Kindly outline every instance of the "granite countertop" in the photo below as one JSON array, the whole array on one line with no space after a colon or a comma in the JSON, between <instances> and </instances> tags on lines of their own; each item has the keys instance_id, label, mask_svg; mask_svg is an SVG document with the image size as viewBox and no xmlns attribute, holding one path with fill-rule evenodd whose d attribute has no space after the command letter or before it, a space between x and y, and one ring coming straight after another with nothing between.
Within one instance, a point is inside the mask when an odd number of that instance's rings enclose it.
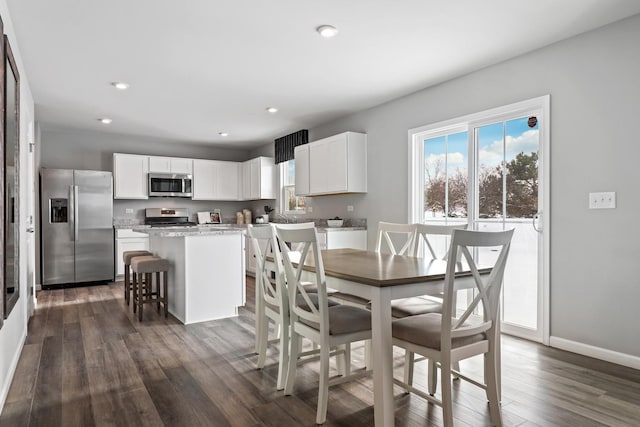
<instances>
[{"instance_id":1,"label":"granite countertop","mask_svg":"<svg viewBox=\"0 0 640 427\"><path fill-rule=\"evenodd\" d=\"M156 227L154 230L170 229L173 233L177 230L184 231L188 231L190 230L199 232L220 231L220 229L229 230L246 230L247 226L246 224L222 223L224 224L202 224L195 227L184 227L180 226L170 227ZM316 227L319 232L333 232L359 230L367 230L366 225L347 225L340 227L329 227L325 224L317 224ZM133 231L145 232L152 227L144 224L131 222L122 221L114 222L114 229L137 229ZM264 226L269 224L262 224L254 223L253 226ZM271 222L276 224L279 222Z\"/></svg>"},{"instance_id":2,"label":"granite countertop","mask_svg":"<svg viewBox=\"0 0 640 427\"><path fill-rule=\"evenodd\" d=\"M185 226L166 227L134 226L133 231L147 234L151 237L177 237L200 236L244 233L247 227L234 227L230 225L204 225L202 226L183 227Z\"/></svg>"}]
</instances>

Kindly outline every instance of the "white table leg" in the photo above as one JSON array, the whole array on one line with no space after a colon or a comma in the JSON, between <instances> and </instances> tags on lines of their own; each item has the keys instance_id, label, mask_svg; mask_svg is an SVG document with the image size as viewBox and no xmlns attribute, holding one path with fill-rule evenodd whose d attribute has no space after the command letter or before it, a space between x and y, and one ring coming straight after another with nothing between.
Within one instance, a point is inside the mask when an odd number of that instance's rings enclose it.
<instances>
[{"instance_id":1,"label":"white table leg","mask_svg":"<svg viewBox=\"0 0 640 427\"><path fill-rule=\"evenodd\" d=\"M372 310L372 337L373 359L374 398L375 427L394 426L393 367L393 355L391 325L391 288L374 288L371 294Z\"/></svg>"}]
</instances>

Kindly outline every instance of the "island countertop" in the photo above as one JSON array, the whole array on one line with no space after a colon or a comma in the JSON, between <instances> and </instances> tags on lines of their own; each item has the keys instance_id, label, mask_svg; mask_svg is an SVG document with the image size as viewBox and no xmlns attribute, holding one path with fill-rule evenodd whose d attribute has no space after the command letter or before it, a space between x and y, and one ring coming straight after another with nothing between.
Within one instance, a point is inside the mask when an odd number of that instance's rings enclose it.
<instances>
[{"instance_id":1,"label":"island countertop","mask_svg":"<svg viewBox=\"0 0 640 427\"><path fill-rule=\"evenodd\" d=\"M201 236L215 235L232 234L245 233L246 228L244 228L223 225L219 226L200 226L188 227L180 226L158 227L133 227L133 231L147 234L151 237L178 237Z\"/></svg>"}]
</instances>

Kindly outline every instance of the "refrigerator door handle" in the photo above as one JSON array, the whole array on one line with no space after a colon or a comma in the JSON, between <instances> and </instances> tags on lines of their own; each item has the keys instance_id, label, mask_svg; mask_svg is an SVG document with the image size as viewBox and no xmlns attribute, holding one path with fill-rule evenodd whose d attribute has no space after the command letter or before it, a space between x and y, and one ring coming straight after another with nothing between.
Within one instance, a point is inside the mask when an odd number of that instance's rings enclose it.
<instances>
[{"instance_id":1,"label":"refrigerator door handle","mask_svg":"<svg viewBox=\"0 0 640 427\"><path fill-rule=\"evenodd\" d=\"M78 198L78 186L74 184L74 236L75 236L74 240L76 241L78 240L79 230L79 219Z\"/></svg>"},{"instance_id":2,"label":"refrigerator door handle","mask_svg":"<svg viewBox=\"0 0 640 427\"><path fill-rule=\"evenodd\" d=\"M74 190L74 186L70 184L69 189L69 224L70 240L73 241L75 240L75 205Z\"/></svg>"}]
</instances>

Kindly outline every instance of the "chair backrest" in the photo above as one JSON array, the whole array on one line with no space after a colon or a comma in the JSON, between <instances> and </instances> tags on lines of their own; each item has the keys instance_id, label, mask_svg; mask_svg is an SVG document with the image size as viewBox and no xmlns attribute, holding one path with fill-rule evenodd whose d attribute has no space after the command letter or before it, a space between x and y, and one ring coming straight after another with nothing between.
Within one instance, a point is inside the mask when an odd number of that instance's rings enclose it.
<instances>
[{"instance_id":1,"label":"chair backrest","mask_svg":"<svg viewBox=\"0 0 640 427\"><path fill-rule=\"evenodd\" d=\"M446 351L451 349L451 338L463 337L485 332L490 339L495 337L500 296L506 263L514 229L500 232L486 232L463 230L453 230L445 279L442 318L442 350ZM453 305L456 280L455 276L456 268L461 266L461 263L455 261L458 257L459 251L470 269L477 293L462 315L456 317L456 309ZM483 277L479 273L478 266L470 253L473 248L486 248L488 247L499 249L498 256L493 266L481 265L480 268L491 267L491 273ZM480 304L482 309L483 317L482 322L463 326Z\"/></svg>"},{"instance_id":2,"label":"chair backrest","mask_svg":"<svg viewBox=\"0 0 640 427\"><path fill-rule=\"evenodd\" d=\"M285 284L284 271L281 258L275 249L275 233L272 227L268 226L255 227L252 225L248 225L248 234L251 239L256 259L256 287L258 287L258 294L261 299L269 305L288 308L288 297ZM267 268L267 256L273 256L274 264L275 280L272 280L271 275L272 270Z\"/></svg>"},{"instance_id":3,"label":"chair backrest","mask_svg":"<svg viewBox=\"0 0 640 427\"><path fill-rule=\"evenodd\" d=\"M416 224L403 224L383 222L378 222L378 231L375 249L376 252L382 252L387 251L394 255L409 255L413 257L416 238Z\"/></svg>"},{"instance_id":4,"label":"chair backrest","mask_svg":"<svg viewBox=\"0 0 640 427\"><path fill-rule=\"evenodd\" d=\"M297 224L274 224L278 247L282 255L288 291L290 311L290 316L292 324L301 318L319 325L322 331L328 334L329 327L328 318L328 301L324 268L318 242L317 233L314 222ZM313 284L317 289L317 306L311 298L302 283L302 275L305 264L312 264L316 272L305 276L304 285ZM289 249L292 247L297 250Z\"/></svg>"},{"instance_id":5,"label":"chair backrest","mask_svg":"<svg viewBox=\"0 0 640 427\"><path fill-rule=\"evenodd\" d=\"M467 229L467 224L451 225L419 224L416 224L416 241L414 247L414 256L419 256L420 250L420 243L425 242L425 258L427 249L432 259L438 259L447 260L449 251L449 245L446 245L446 241L450 240L453 230L462 229ZM435 248L439 246L436 242L438 238L433 236L444 236L446 248L438 254ZM459 251L457 261L461 260L461 254Z\"/></svg>"}]
</instances>

